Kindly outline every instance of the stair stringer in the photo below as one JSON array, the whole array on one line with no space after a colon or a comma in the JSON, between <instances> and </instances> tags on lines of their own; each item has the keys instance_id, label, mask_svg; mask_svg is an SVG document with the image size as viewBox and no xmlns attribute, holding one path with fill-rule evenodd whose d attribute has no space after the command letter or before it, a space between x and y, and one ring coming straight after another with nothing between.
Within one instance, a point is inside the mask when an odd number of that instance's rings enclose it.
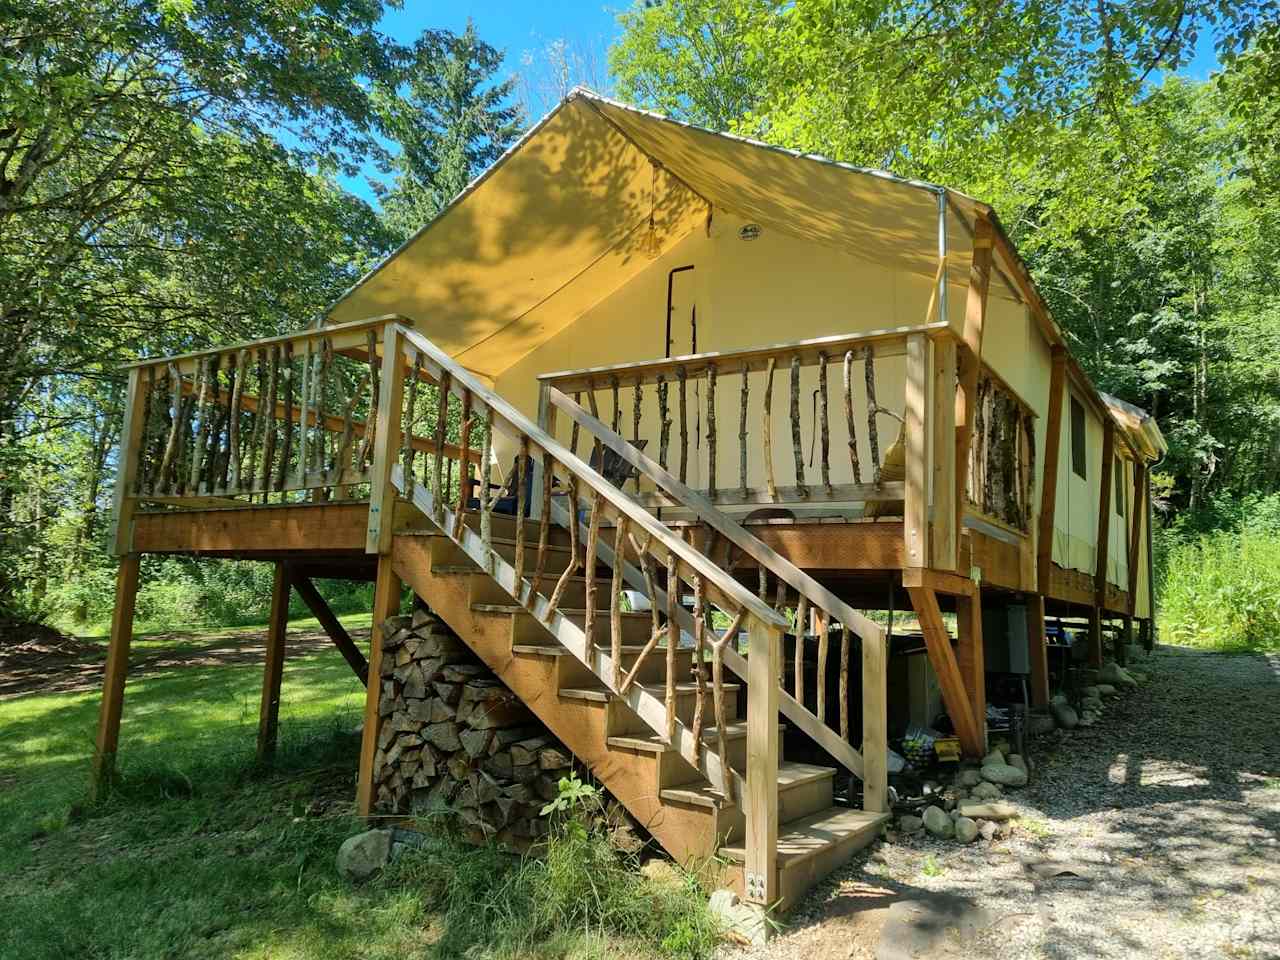
<instances>
[{"instance_id":1,"label":"stair stringer","mask_svg":"<svg viewBox=\"0 0 1280 960\"><path fill-rule=\"evenodd\" d=\"M662 754L610 746L608 725L610 704L575 700L559 696L553 658L516 656L511 651L511 615L473 611L466 576L451 575L434 576L431 571L431 536L395 536L391 562L396 573L522 701L657 840L674 860L704 870L720 843L715 812L704 808L663 801L660 796ZM721 882L739 887L737 864L724 867Z\"/></svg>"}]
</instances>

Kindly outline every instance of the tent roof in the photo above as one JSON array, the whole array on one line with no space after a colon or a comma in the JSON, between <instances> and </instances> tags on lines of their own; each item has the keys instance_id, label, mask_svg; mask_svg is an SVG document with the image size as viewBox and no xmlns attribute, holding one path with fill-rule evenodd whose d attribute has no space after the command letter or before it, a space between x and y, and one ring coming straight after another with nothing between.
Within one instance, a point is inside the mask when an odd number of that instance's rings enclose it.
<instances>
[{"instance_id":1,"label":"tent roof","mask_svg":"<svg viewBox=\"0 0 1280 960\"><path fill-rule=\"evenodd\" d=\"M493 379L575 321L578 317L639 274L651 261L721 211L932 279L939 263L940 211L945 217L948 280L959 287L967 285L975 218L986 215L1003 234L989 205L943 187L701 128L619 103L578 87L445 208L338 299L327 312L326 322L340 322L396 312L413 318L416 328L474 373ZM1011 244L1005 242L1012 279L997 263L988 295L1031 304L1051 342L1063 341Z\"/></svg>"}]
</instances>

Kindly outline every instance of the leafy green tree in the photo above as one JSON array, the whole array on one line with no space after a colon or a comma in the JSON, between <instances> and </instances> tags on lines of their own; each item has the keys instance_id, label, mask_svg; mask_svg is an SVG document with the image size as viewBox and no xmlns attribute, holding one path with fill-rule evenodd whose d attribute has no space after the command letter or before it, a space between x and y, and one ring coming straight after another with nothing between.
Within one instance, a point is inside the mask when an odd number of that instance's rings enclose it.
<instances>
[{"instance_id":1,"label":"leafy green tree","mask_svg":"<svg viewBox=\"0 0 1280 960\"><path fill-rule=\"evenodd\" d=\"M431 219L465 188L469 181L498 158L517 137L523 121L518 109L510 104L515 79L496 80L504 55L479 38L471 22L461 36L431 31L415 44L412 63L403 82L404 91L391 90L382 103L386 131L399 145L399 153L383 165L386 172L395 174L392 186L383 189L381 197L386 223L403 240Z\"/></svg>"}]
</instances>

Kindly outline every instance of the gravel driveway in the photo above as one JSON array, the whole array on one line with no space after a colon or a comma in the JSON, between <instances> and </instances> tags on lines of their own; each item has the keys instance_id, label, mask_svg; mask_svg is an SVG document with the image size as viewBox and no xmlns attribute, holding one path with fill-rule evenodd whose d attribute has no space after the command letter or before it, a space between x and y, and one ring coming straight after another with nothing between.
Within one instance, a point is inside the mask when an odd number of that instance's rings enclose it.
<instances>
[{"instance_id":1,"label":"gravel driveway","mask_svg":"<svg viewBox=\"0 0 1280 960\"><path fill-rule=\"evenodd\" d=\"M1132 667L1150 678L1138 691L1110 701L1099 725L1046 738L1032 754L1033 774L1030 786L1007 794L1023 815L1010 838L966 846L915 836L875 845L823 885L788 920L788 930L765 948L725 950L733 960L761 957L812 960L908 956L1030 958L1280 958L1280 656L1236 656L1165 647ZM926 952L881 932L894 902L921 899L941 914L954 914Z\"/></svg>"}]
</instances>

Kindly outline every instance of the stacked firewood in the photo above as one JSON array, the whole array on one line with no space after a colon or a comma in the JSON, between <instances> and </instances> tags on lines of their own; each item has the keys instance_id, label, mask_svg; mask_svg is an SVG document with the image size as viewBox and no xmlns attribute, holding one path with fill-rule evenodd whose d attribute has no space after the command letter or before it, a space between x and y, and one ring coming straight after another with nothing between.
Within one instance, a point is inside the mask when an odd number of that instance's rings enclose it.
<instances>
[{"instance_id":1,"label":"stacked firewood","mask_svg":"<svg viewBox=\"0 0 1280 960\"><path fill-rule=\"evenodd\" d=\"M443 622L428 611L418 609L410 616L391 618L383 624L379 747L375 762L378 808L382 813L419 815L445 810L455 812L467 836L476 842L495 841L521 849L547 832L547 822L539 810L557 795L559 779L569 773L573 757Z\"/></svg>"}]
</instances>

